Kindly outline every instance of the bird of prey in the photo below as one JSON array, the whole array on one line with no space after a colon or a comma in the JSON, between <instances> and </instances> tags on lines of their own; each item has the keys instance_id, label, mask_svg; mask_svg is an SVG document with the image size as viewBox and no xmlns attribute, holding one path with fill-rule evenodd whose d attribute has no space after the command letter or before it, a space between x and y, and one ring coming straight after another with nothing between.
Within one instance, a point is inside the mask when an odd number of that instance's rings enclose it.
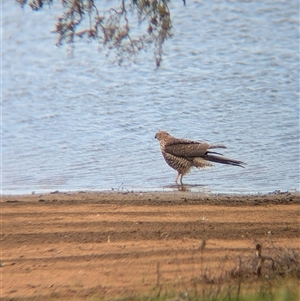
<instances>
[{"instance_id":1,"label":"bird of prey","mask_svg":"<svg viewBox=\"0 0 300 301\"><path fill-rule=\"evenodd\" d=\"M172 136L164 131L159 131L154 137L159 140L160 144L160 148L163 156L167 164L178 172L175 182L177 185L179 180L182 187L183 185L182 180L183 176L189 172L192 167L201 168L208 166L212 166L212 162L232 165L237 166L244 167L245 163L241 161L236 160L225 157L221 154L210 150L212 149L219 148L227 148L223 145L212 145L206 142L200 142L183 139L179 139Z\"/></svg>"}]
</instances>

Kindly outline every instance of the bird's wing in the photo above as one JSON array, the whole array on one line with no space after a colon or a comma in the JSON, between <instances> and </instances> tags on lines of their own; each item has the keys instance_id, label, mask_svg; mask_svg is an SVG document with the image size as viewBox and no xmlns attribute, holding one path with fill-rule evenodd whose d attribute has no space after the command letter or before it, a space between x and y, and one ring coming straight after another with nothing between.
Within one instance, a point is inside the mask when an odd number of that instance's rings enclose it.
<instances>
[{"instance_id":1,"label":"bird's wing","mask_svg":"<svg viewBox=\"0 0 300 301\"><path fill-rule=\"evenodd\" d=\"M200 157L205 155L207 151L210 146L210 144L206 142L198 142L189 140L179 139L178 139L174 138L176 139L171 139L166 143L165 148L165 152L166 152L175 156L182 157Z\"/></svg>"}]
</instances>

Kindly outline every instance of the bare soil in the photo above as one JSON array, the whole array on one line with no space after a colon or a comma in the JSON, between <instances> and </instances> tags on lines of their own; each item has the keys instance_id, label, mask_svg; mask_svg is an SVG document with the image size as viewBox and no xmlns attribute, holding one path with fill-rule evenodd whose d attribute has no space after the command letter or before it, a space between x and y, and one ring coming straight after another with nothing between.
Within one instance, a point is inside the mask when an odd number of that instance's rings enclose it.
<instances>
[{"instance_id":1,"label":"bare soil","mask_svg":"<svg viewBox=\"0 0 300 301\"><path fill-rule=\"evenodd\" d=\"M148 294L155 288L163 286L172 289L184 285L206 273L206 278L213 277L224 271L233 271L240 256L255 256L255 245L260 242L263 246L263 253L268 254L274 246L300 252L299 235L299 210L300 198L299 193L278 193L266 195L207 195L187 192L157 193L124 193L120 192L100 193L93 192L55 193L40 195L2 196L1 205L2 228L1 235L2 256L1 261L1 292L3 300L66 300L89 299L96 295L104 299Z\"/></svg>"}]
</instances>

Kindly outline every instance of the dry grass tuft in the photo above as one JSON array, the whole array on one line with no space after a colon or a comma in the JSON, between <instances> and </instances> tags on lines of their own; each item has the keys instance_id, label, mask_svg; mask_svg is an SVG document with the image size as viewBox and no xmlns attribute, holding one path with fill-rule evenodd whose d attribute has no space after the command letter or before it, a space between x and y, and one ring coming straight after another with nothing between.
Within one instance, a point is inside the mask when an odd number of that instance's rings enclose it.
<instances>
[{"instance_id":1,"label":"dry grass tuft","mask_svg":"<svg viewBox=\"0 0 300 301\"><path fill-rule=\"evenodd\" d=\"M184 279L172 287L168 284L164 286L163 279L163 272L161 268L159 270L159 287L158 294L164 301L169 292L173 290L174 300L205 300L209 301L228 300L245 300L296 301L300 300L299 288L300 280L300 253L287 247L281 247L269 242L264 249L262 243L257 243L253 249L253 255L241 254L237 256L234 265L228 268L229 259L226 255L219 263L218 273L204 266L206 262L201 262L201 271L199 271L199 275L188 280ZM202 243L200 248L201 254L199 260L204 261L205 243ZM165 300L172 300L167 298Z\"/></svg>"}]
</instances>

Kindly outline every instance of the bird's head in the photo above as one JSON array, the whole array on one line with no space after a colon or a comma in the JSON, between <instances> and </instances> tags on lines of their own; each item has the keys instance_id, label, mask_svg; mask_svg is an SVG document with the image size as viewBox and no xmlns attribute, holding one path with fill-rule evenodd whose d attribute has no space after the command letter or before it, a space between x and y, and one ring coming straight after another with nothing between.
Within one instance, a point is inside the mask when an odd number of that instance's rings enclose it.
<instances>
[{"instance_id":1,"label":"bird's head","mask_svg":"<svg viewBox=\"0 0 300 301\"><path fill-rule=\"evenodd\" d=\"M160 131L156 133L155 138L156 139L160 140L158 141L164 140L172 136L168 134L168 133L164 131Z\"/></svg>"}]
</instances>

